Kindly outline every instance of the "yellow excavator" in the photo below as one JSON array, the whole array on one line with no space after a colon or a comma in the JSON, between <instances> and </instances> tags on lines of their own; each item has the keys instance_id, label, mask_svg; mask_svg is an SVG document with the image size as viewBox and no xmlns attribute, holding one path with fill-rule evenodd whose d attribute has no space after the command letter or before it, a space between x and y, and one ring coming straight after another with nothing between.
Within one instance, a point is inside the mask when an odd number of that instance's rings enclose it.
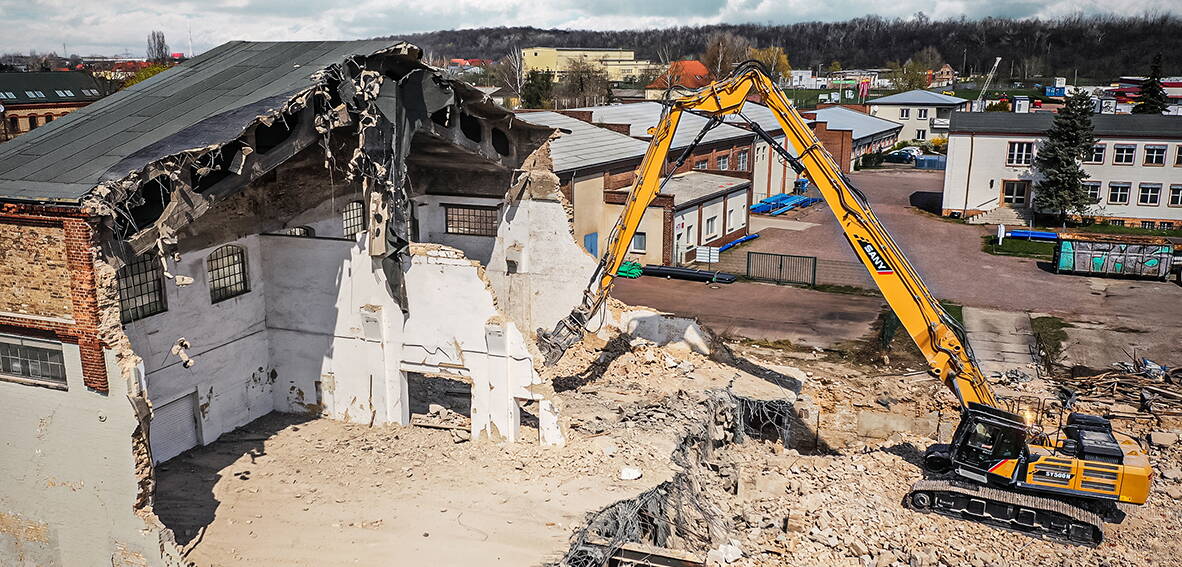
<instances>
[{"instance_id":1,"label":"yellow excavator","mask_svg":"<svg viewBox=\"0 0 1182 567\"><path fill-rule=\"evenodd\" d=\"M1143 504L1148 496L1153 472L1146 453L1135 438L1113 430L1111 422L1101 417L1072 412L1050 432L1019 414L1017 405L1000 401L981 371L960 325L946 313L870 208L865 195L854 187L799 113L761 69L760 63L751 61L738 66L730 76L668 103L661 120L650 132L652 138L624 208L580 304L550 332L538 328L538 345L551 365L583 336L587 322L602 309L645 211L670 176L666 174L683 165L696 144L708 130L730 115L748 121L753 131L799 173L808 177L831 209L854 250L905 329L927 360L929 374L942 380L960 402L961 420L949 444L937 444L925 451L926 478L914 485L902 503L913 510L938 513L1074 544L1097 545L1102 541L1104 522L1120 522L1124 515L1116 504ZM681 116L688 112L709 118L707 126L673 164L669 163L670 146ZM774 114L793 152L789 152L758 124L742 115L745 102L758 98Z\"/></svg>"}]
</instances>

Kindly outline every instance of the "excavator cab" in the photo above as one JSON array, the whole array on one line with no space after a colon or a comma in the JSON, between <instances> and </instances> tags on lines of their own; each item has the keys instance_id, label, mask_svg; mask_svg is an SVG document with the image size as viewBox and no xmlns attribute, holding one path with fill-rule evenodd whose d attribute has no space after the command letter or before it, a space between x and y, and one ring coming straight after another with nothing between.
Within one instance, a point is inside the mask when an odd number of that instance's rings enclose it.
<instances>
[{"instance_id":1,"label":"excavator cab","mask_svg":"<svg viewBox=\"0 0 1182 567\"><path fill-rule=\"evenodd\" d=\"M964 410L951 444L934 446L925 456L925 466L934 472L946 472L951 469L959 476L981 483L990 483L990 477L994 476L992 483L1010 484L1019 468L1017 464L1025 460L1027 456L1027 428L1023 419L1016 414L982 404L970 402Z\"/></svg>"}]
</instances>

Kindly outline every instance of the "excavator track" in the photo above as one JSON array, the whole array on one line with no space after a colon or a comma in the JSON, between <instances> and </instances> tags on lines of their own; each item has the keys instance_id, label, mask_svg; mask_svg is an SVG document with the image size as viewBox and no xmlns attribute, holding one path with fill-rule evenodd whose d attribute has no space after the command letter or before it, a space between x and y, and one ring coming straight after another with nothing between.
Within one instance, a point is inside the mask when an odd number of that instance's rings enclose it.
<instances>
[{"instance_id":1,"label":"excavator track","mask_svg":"<svg viewBox=\"0 0 1182 567\"><path fill-rule=\"evenodd\" d=\"M985 486L950 480L922 480L914 483L903 504L913 510L938 513L946 516L973 521L1065 543L1092 547L1103 541L1103 520L1099 515L1068 503L1053 499L1001 490Z\"/></svg>"}]
</instances>

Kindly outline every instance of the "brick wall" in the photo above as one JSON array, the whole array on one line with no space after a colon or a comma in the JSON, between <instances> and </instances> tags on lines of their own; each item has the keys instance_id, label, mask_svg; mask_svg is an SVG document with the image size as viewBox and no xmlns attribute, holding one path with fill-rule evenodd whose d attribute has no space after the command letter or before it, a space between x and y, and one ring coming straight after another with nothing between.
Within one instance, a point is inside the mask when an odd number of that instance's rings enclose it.
<instances>
[{"instance_id":1,"label":"brick wall","mask_svg":"<svg viewBox=\"0 0 1182 567\"><path fill-rule=\"evenodd\" d=\"M99 315L92 251L92 232L84 212L74 208L31 205L4 204L0 209L0 308L0 332L55 340L79 345L81 353L84 383L91 389L106 392L109 388L102 342L98 339Z\"/></svg>"},{"instance_id":2,"label":"brick wall","mask_svg":"<svg viewBox=\"0 0 1182 567\"><path fill-rule=\"evenodd\" d=\"M830 153L839 164L841 171L848 173L851 172L852 162L851 164L853 146L852 137L852 131L844 130L829 130L826 122L817 122L812 125L812 129L824 148ZM811 119L816 119L814 114Z\"/></svg>"}]
</instances>

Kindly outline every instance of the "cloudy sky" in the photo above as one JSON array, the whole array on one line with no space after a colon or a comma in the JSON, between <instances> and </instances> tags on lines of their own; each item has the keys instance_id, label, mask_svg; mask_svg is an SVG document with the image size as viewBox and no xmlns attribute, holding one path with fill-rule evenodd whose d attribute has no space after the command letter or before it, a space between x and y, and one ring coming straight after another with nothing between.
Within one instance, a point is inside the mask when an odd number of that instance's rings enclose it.
<instances>
[{"instance_id":1,"label":"cloudy sky","mask_svg":"<svg viewBox=\"0 0 1182 567\"><path fill-rule=\"evenodd\" d=\"M1081 13L1182 13L1180 0L939 0L932 4L891 0L538 0L160 0L153 2L126 0L0 0L0 52L63 51L85 55L124 53L143 56L147 35L153 28L164 31L173 51L188 51L190 31L194 50L198 53L229 40L283 40L354 39L444 29L507 25L589 29L647 28L727 22L786 23L815 20L836 21L873 13L886 17L908 16L921 9L931 18L1000 16L1011 17L1050 17Z\"/></svg>"}]
</instances>

